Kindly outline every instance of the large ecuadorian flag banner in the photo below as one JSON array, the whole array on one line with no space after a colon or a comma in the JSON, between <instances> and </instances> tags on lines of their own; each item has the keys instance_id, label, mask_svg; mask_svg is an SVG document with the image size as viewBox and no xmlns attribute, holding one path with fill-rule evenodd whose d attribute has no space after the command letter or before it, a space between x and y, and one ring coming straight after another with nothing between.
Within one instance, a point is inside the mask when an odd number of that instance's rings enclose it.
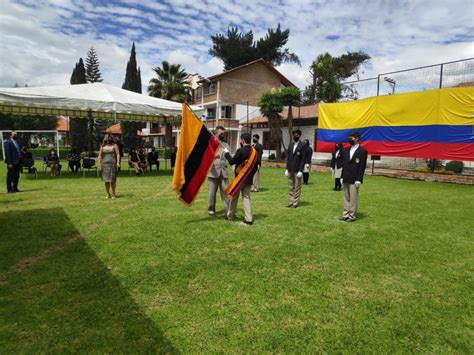
<instances>
[{"instance_id":1,"label":"large ecuadorian flag banner","mask_svg":"<svg viewBox=\"0 0 474 355\"><path fill-rule=\"evenodd\" d=\"M187 104L183 104L182 113L182 119L172 183L174 189L178 195L179 199L188 205L192 204L206 178L207 174L213 163L216 152L220 145L218 141L208 130L203 123L190 109Z\"/></svg>"},{"instance_id":2,"label":"large ecuadorian flag banner","mask_svg":"<svg viewBox=\"0 0 474 355\"><path fill-rule=\"evenodd\" d=\"M432 90L428 91L375 97L348 102L319 104L319 122L317 150L321 152L333 152L335 142L346 142L348 133L356 130L360 132L362 144L371 155L392 156L449 160L474 161L474 87L463 87Z\"/></svg>"}]
</instances>

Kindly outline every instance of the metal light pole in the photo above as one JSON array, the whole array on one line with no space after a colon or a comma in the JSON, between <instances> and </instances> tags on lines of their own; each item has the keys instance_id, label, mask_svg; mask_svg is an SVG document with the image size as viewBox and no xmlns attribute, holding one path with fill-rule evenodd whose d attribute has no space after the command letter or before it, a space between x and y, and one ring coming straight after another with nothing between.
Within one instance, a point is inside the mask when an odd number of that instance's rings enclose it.
<instances>
[{"instance_id":1,"label":"metal light pole","mask_svg":"<svg viewBox=\"0 0 474 355\"><path fill-rule=\"evenodd\" d=\"M396 81L393 79L389 77L384 77L384 81L388 82L391 85L392 89L392 94L396 93L395 92Z\"/></svg>"}]
</instances>

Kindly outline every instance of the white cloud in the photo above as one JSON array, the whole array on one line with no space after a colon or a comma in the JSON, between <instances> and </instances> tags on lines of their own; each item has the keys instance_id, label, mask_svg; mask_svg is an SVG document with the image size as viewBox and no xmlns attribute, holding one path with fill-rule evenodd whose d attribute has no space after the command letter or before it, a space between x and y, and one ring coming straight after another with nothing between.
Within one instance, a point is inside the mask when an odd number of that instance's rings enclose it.
<instances>
[{"instance_id":1,"label":"white cloud","mask_svg":"<svg viewBox=\"0 0 474 355\"><path fill-rule=\"evenodd\" d=\"M286 63L278 68L290 80L303 89L310 82L308 67L318 54L326 52L336 55L349 51L363 50L373 57L361 77L369 77L379 73L438 63L474 56L472 15L474 3L470 0L453 0L448 3L442 0L398 1L375 2L367 0L348 2L344 0L325 1L297 0L283 0L276 2L257 0L224 1L216 0L184 0L162 1L119 0L98 4L85 0L66 0L24 1L3 0L0 16L0 86L13 86L15 82L32 85L66 84L75 62L86 55L88 48L93 45L98 51L105 82L121 86L132 40L136 43L138 63L142 70L142 81L145 85L153 75L152 68L167 60L180 64L189 72L196 72L206 76L222 71L222 64L218 59L209 57L208 50L212 44L210 35L227 31L229 25L237 25L244 31L252 30L256 38L265 35L267 28L275 28L279 22L283 29L290 28L290 40L287 46L300 57L302 66Z\"/></svg>"}]
</instances>

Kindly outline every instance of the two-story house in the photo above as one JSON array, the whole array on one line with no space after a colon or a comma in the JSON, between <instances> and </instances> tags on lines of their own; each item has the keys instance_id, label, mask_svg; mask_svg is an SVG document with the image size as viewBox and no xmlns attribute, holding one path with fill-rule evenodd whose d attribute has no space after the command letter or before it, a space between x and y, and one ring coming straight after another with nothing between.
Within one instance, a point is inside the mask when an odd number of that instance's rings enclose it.
<instances>
[{"instance_id":1,"label":"two-story house","mask_svg":"<svg viewBox=\"0 0 474 355\"><path fill-rule=\"evenodd\" d=\"M227 71L197 81L199 86L193 90L194 104L203 106L206 110L206 115L202 118L208 128L212 129L219 125L224 126L227 131L227 139L232 151L237 150L239 143L238 138L243 126L245 131L250 119L260 115L258 102L262 94L276 88L288 86L294 86L287 78L271 65L261 58Z\"/></svg>"}]
</instances>

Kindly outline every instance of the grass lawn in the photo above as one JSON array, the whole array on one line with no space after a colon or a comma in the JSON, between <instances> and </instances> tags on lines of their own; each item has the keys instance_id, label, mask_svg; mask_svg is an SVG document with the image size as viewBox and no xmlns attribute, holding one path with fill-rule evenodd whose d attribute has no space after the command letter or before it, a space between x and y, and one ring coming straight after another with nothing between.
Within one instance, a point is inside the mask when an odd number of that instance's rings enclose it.
<instances>
[{"instance_id":1,"label":"grass lawn","mask_svg":"<svg viewBox=\"0 0 474 355\"><path fill-rule=\"evenodd\" d=\"M394 353L474 353L473 270L474 195L472 186L419 182L367 176L360 194L360 220L347 225L336 220L341 215L342 193L331 191L333 184L329 174L312 173L309 186L303 186L301 208L287 210L287 184L282 169L263 169L262 176L263 191L252 194L255 225L247 226L223 220L222 207L214 218L207 215L207 185L192 208L181 205L170 188L171 174L130 178L125 170L118 179L118 199L106 201L102 182L91 175L85 178L66 175L54 178L41 176L38 180L23 176L20 182L21 194L4 194L5 167L2 162L0 171L0 354L77 352L92 353L195 352Z\"/></svg>"}]
</instances>

